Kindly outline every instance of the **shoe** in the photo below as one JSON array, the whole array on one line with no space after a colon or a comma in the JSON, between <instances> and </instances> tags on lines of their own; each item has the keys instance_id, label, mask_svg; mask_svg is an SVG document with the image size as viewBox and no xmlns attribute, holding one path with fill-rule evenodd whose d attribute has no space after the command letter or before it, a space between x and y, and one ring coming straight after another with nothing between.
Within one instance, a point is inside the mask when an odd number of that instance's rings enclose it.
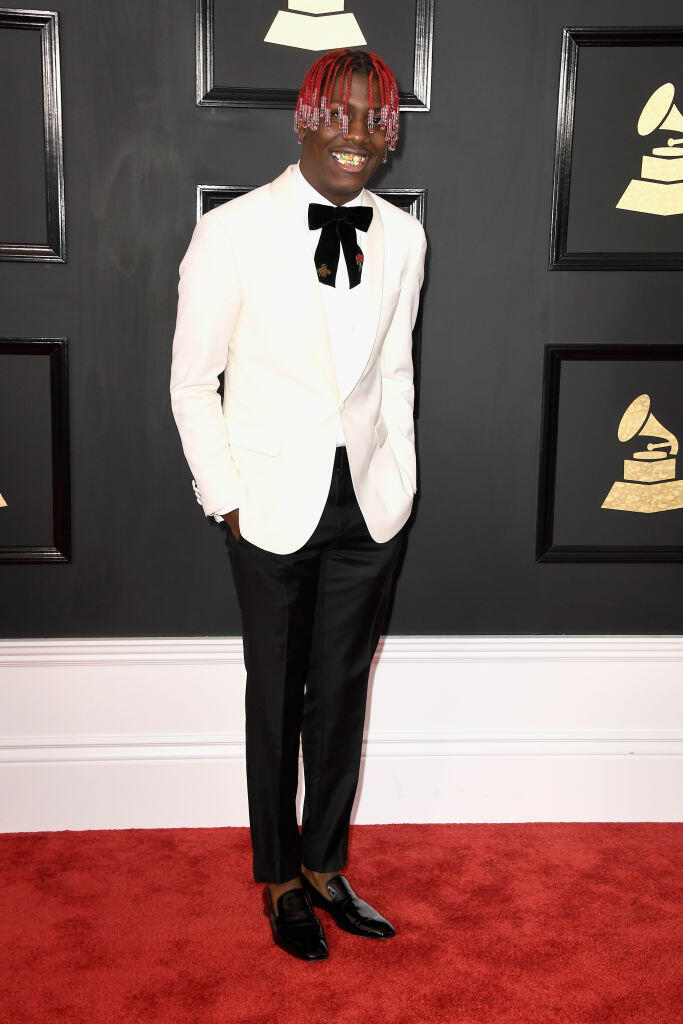
<instances>
[{"instance_id":1,"label":"shoe","mask_svg":"<svg viewBox=\"0 0 683 1024\"><path fill-rule=\"evenodd\" d=\"M301 888L294 888L281 894L277 901L277 909L274 910L269 888L266 884L263 890L264 914L269 917L275 943L292 955L306 961L319 961L328 958L328 950L322 926L315 914L308 894Z\"/></svg>"},{"instance_id":2,"label":"shoe","mask_svg":"<svg viewBox=\"0 0 683 1024\"><path fill-rule=\"evenodd\" d=\"M301 877L304 890L309 896L314 907L324 909L331 914L340 928L353 934L372 938L385 939L395 936L395 928L371 906L366 902L358 897L343 874L338 874L330 878L326 883L326 888L331 898L325 898L302 872Z\"/></svg>"}]
</instances>

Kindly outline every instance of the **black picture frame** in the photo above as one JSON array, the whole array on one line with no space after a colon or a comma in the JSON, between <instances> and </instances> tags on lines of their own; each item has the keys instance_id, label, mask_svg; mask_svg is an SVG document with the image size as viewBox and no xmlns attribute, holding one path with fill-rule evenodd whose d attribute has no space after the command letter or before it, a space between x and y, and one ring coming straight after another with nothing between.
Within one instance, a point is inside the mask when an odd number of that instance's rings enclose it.
<instances>
[{"instance_id":1,"label":"black picture frame","mask_svg":"<svg viewBox=\"0 0 683 1024\"><path fill-rule=\"evenodd\" d=\"M294 109L298 91L291 89L258 89L222 86L215 83L214 68L214 0L196 0L196 106L283 108ZM416 0L415 41L412 90L400 93L400 111L426 111L430 110L435 0Z\"/></svg>"},{"instance_id":2,"label":"black picture frame","mask_svg":"<svg viewBox=\"0 0 683 1024\"><path fill-rule=\"evenodd\" d=\"M536 548L535 555L537 562L570 563L593 562L658 563L683 561L683 544L654 546L622 545L605 546L591 545L557 545L553 538L554 521L561 370L563 362L571 360L683 360L683 344L661 344L621 345L595 343L591 344L545 344L543 365L543 388L538 483Z\"/></svg>"},{"instance_id":3,"label":"black picture frame","mask_svg":"<svg viewBox=\"0 0 683 1024\"><path fill-rule=\"evenodd\" d=\"M50 411L51 433L53 544L26 546L0 546L0 564L24 564L71 563L71 519L68 362L68 338L0 338L0 367L3 354L22 355L28 357L50 357Z\"/></svg>"},{"instance_id":4,"label":"black picture frame","mask_svg":"<svg viewBox=\"0 0 683 1024\"><path fill-rule=\"evenodd\" d=\"M384 188L382 189L372 189L372 192L386 199L417 218L425 229L427 193L427 188ZM253 190L254 186L218 185L208 185L199 184L196 189L196 216L197 222L203 214L231 199L244 195Z\"/></svg>"},{"instance_id":5,"label":"black picture frame","mask_svg":"<svg viewBox=\"0 0 683 1024\"><path fill-rule=\"evenodd\" d=\"M683 26L642 27L563 27L555 148L548 270L679 270L683 268L683 251L668 253L636 252L573 252L566 249L570 207L570 191L575 115L576 88L580 51L585 47L632 46L683 46Z\"/></svg>"},{"instance_id":6,"label":"black picture frame","mask_svg":"<svg viewBox=\"0 0 683 1024\"><path fill-rule=\"evenodd\" d=\"M39 31L41 35L43 98L43 122L45 173L46 178L45 195L47 227L47 244L5 242L0 239L0 261L66 262L66 235L63 142L61 99L59 28L58 12L11 9L0 10L0 29L13 29Z\"/></svg>"},{"instance_id":7,"label":"black picture frame","mask_svg":"<svg viewBox=\"0 0 683 1024\"><path fill-rule=\"evenodd\" d=\"M427 188L384 188L371 190L376 194L416 217L424 229L426 220ZM248 193L255 186L217 185L199 184L196 189L196 216L197 222L202 215L230 200ZM422 340L422 302L421 300L413 334L413 352L414 396L413 411L415 420L419 419Z\"/></svg>"}]
</instances>

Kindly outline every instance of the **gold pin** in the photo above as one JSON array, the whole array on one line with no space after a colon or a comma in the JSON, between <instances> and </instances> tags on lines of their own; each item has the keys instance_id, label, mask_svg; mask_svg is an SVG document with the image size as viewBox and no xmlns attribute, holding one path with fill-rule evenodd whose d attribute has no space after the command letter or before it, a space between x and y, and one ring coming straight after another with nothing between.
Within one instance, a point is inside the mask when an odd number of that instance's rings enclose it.
<instances>
[{"instance_id":1,"label":"gold pin","mask_svg":"<svg viewBox=\"0 0 683 1024\"><path fill-rule=\"evenodd\" d=\"M332 272L324 262L322 265L316 268L318 276L322 278L329 276Z\"/></svg>"}]
</instances>

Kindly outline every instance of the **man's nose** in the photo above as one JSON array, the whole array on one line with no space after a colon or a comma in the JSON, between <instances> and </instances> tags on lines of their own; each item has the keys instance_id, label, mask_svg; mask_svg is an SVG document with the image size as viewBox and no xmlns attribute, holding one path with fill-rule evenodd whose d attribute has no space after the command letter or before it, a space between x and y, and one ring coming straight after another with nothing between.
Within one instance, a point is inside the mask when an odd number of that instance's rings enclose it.
<instances>
[{"instance_id":1,"label":"man's nose","mask_svg":"<svg viewBox=\"0 0 683 1024\"><path fill-rule=\"evenodd\" d=\"M358 114L353 115L349 114L349 128L347 136L362 140L367 140L369 134L367 122L367 114L364 115Z\"/></svg>"}]
</instances>

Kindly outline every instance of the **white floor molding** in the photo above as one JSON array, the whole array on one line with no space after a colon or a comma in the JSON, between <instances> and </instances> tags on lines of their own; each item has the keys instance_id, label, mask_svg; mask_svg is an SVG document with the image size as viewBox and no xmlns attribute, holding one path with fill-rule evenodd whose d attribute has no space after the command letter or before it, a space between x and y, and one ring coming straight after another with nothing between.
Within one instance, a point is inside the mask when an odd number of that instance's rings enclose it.
<instances>
[{"instance_id":1,"label":"white floor molding","mask_svg":"<svg viewBox=\"0 0 683 1024\"><path fill-rule=\"evenodd\" d=\"M683 808L683 636L489 636L485 637L391 637L383 639L373 666L361 777L353 820L359 823L459 821L680 821ZM244 673L241 638L125 638L100 640L0 640L0 831L246 825L248 821L244 775L243 713Z\"/></svg>"}]
</instances>

